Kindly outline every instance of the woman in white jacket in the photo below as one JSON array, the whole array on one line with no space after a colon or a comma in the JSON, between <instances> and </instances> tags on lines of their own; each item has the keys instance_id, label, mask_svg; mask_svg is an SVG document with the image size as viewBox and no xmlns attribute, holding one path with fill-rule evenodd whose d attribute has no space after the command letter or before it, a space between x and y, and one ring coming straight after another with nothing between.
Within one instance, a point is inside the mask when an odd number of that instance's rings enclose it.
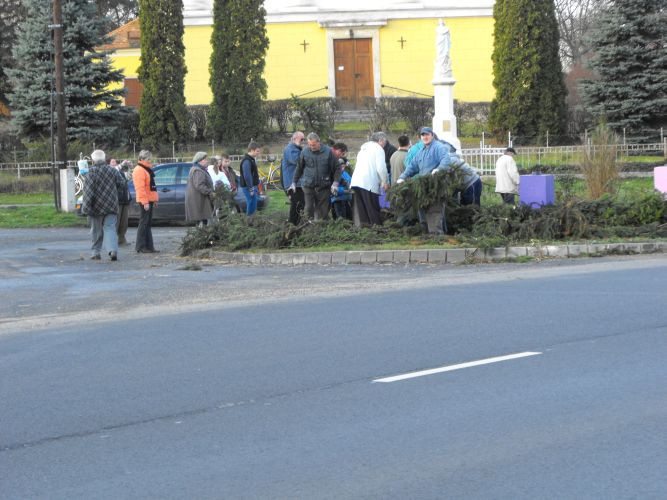
<instances>
[{"instance_id":1,"label":"woman in white jacket","mask_svg":"<svg viewBox=\"0 0 667 500\"><path fill-rule=\"evenodd\" d=\"M363 144L357 156L355 168L351 180L351 187L353 191L353 208L355 226L370 225L382 225L379 201L380 189L389 189L388 178L384 149L378 144L382 134L376 133L371 136L370 141Z\"/></svg>"},{"instance_id":2,"label":"woman in white jacket","mask_svg":"<svg viewBox=\"0 0 667 500\"><path fill-rule=\"evenodd\" d=\"M500 194L504 203L510 204L514 204L515 197L518 193L520 178L514 158L516 151L512 148L508 146L502 156L497 160L495 169L496 185L495 192Z\"/></svg>"}]
</instances>

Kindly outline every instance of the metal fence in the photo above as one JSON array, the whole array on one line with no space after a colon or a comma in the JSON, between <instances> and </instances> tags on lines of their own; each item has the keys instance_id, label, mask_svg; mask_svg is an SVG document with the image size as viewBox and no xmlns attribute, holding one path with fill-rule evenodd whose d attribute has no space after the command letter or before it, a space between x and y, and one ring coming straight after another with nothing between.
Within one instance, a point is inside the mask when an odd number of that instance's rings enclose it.
<instances>
[{"instance_id":1,"label":"metal fence","mask_svg":"<svg viewBox=\"0 0 667 500\"><path fill-rule=\"evenodd\" d=\"M579 164L586 150L593 152L599 150L602 146L588 145L577 145L575 146L529 147L516 147L517 154L516 161L519 168L525 168L537 165L575 165ZM490 175L494 174L496 160L503 154L504 148L482 147L478 148L464 148L461 152L465 160L483 175ZM628 162L632 161L632 157L640 155L661 156L667 158L667 137L663 143L643 144L619 144L610 147L615 148L617 160ZM9 172L15 174L19 179L23 175L41 173L49 173L51 169L51 162L21 162L0 164L0 172ZM271 163L280 164L281 154L265 154L257 157L258 163ZM168 157L154 158L154 164L191 161L191 157L177 157ZM233 155L229 157L235 165L241 162L243 155ZM357 155L351 151L348 155L349 160L354 161ZM68 167L76 167L76 161L68 161Z\"/></svg>"}]
</instances>

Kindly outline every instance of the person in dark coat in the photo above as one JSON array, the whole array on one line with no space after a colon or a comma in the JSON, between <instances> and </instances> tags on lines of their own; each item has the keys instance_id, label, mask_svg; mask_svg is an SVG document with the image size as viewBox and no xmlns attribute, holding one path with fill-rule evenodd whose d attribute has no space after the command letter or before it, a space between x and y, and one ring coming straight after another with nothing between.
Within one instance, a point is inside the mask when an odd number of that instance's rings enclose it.
<instances>
[{"instance_id":1,"label":"person in dark coat","mask_svg":"<svg viewBox=\"0 0 667 500\"><path fill-rule=\"evenodd\" d=\"M256 159L260 154L260 145L253 141L249 143L246 154L241 161L240 169L241 173L239 181L241 189L246 200L246 215L250 216L256 213L259 196L259 174Z\"/></svg>"},{"instance_id":2,"label":"person in dark coat","mask_svg":"<svg viewBox=\"0 0 667 500\"><path fill-rule=\"evenodd\" d=\"M304 211L305 203L304 194L301 181L293 191L289 191L302 150L302 144L305 139L304 133L300 131L296 131L292 136L290 143L284 148L281 164L281 179L283 188L290 201L290 208L288 221L297 226L300 222Z\"/></svg>"},{"instance_id":3,"label":"person in dark coat","mask_svg":"<svg viewBox=\"0 0 667 500\"><path fill-rule=\"evenodd\" d=\"M204 152L197 152L193 159L193 165L190 169L186 191L185 200L185 209L186 221L197 221L200 226L206 226L213 213L215 195L213 183L212 179L207 170L208 164L208 155Z\"/></svg>"},{"instance_id":4,"label":"person in dark coat","mask_svg":"<svg viewBox=\"0 0 667 500\"><path fill-rule=\"evenodd\" d=\"M118 191L119 209L116 226L119 245L126 245L127 243L126 234L128 226L129 208L131 198L128 186L128 182L130 179L130 172L133 166L131 160L124 160L121 164L116 167L125 180L124 188Z\"/></svg>"},{"instance_id":5,"label":"person in dark coat","mask_svg":"<svg viewBox=\"0 0 667 500\"><path fill-rule=\"evenodd\" d=\"M322 144L319 136L314 132L307 135L308 147L302 151L289 191L294 191L303 177L303 187L305 202L305 214L308 219L320 220L328 218L330 202L330 194L336 195L338 191L341 172L337 160L329 147Z\"/></svg>"}]
</instances>

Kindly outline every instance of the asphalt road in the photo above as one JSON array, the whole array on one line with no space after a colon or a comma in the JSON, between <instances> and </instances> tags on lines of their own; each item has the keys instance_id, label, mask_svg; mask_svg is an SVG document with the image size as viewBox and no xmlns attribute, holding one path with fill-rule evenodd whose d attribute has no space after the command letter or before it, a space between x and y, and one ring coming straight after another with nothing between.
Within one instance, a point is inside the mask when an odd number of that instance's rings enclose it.
<instances>
[{"instance_id":1,"label":"asphalt road","mask_svg":"<svg viewBox=\"0 0 667 500\"><path fill-rule=\"evenodd\" d=\"M5 279L0 279L3 308L14 316L0 324L0 498L667 498L667 312L667 256L604 258L508 265L450 267L406 266L284 269L205 266L202 271L179 271L184 262L168 252L154 261L137 256L119 268L69 257L78 232L68 244L42 238L43 270L33 269L44 287L19 287L26 275L24 259L12 245L0 258ZM30 293L42 311L19 307ZM50 263L58 254L65 261L59 273ZM124 299L107 308L117 290L121 286ZM85 292L73 297L76 280L83 280ZM412 378L382 382L407 372ZM9 287L18 287L20 298L12 298ZM522 356L493 362L494 358L515 354ZM487 364L459 365L489 358ZM421 371L446 367L435 374Z\"/></svg>"}]
</instances>

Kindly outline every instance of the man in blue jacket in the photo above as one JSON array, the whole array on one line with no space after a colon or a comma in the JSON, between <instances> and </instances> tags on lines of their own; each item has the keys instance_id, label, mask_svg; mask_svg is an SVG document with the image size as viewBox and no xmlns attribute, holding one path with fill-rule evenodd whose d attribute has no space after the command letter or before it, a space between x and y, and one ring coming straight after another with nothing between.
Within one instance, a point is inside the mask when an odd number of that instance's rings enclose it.
<instances>
[{"instance_id":1,"label":"man in blue jacket","mask_svg":"<svg viewBox=\"0 0 667 500\"><path fill-rule=\"evenodd\" d=\"M288 191L292 182L299 158L302 151L302 144L305 139L304 133L300 131L296 131L292 136L290 143L284 148L281 164L281 179L283 188L290 201L289 222L295 225L299 224L301 220L305 205L302 181L298 183L293 191Z\"/></svg>"}]
</instances>

